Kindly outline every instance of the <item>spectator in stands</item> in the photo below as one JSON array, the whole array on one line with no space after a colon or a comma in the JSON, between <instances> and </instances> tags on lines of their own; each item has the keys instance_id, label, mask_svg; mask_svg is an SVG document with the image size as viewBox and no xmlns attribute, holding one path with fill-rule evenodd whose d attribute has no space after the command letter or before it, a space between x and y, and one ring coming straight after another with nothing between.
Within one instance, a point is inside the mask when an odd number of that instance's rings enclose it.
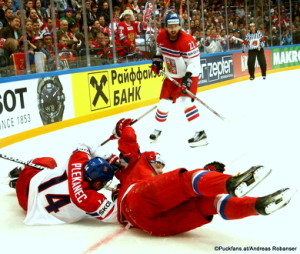
<instances>
[{"instance_id":1,"label":"spectator in stands","mask_svg":"<svg viewBox=\"0 0 300 254\"><path fill-rule=\"evenodd\" d=\"M76 22L73 16L73 9L69 7L65 9L65 15L59 19L61 20L59 21L65 20L69 23L67 24L75 24Z\"/></svg>"},{"instance_id":2,"label":"spectator in stands","mask_svg":"<svg viewBox=\"0 0 300 254\"><path fill-rule=\"evenodd\" d=\"M97 17L97 16L93 14L91 7L91 0L86 0L85 4L86 10L87 23L90 28L93 24L95 19L96 21Z\"/></svg>"},{"instance_id":3,"label":"spectator in stands","mask_svg":"<svg viewBox=\"0 0 300 254\"><path fill-rule=\"evenodd\" d=\"M24 10L27 17L29 14L30 8L31 10L34 6L34 4L33 0L25 0L24 3Z\"/></svg>"},{"instance_id":4,"label":"spectator in stands","mask_svg":"<svg viewBox=\"0 0 300 254\"><path fill-rule=\"evenodd\" d=\"M220 32L220 40L221 46L223 51L227 51L229 48L229 42L228 37L226 33L226 30L224 29L223 28Z\"/></svg>"},{"instance_id":5,"label":"spectator in stands","mask_svg":"<svg viewBox=\"0 0 300 254\"><path fill-rule=\"evenodd\" d=\"M100 49L101 50L97 51L97 55L104 59L112 59L113 55L112 46L111 48L110 42L109 35L105 33L104 33L102 37L102 39L100 43Z\"/></svg>"},{"instance_id":6,"label":"spectator in stands","mask_svg":"<svg viewBox=\"0 0 300 254\"><path fill-rule=\"evenodd\" d=\"M55 9L53 10L55 18L55 24L53 24L54 27L55 25L57 29L58 28L60 27L59 12L56 8L56 5L54 1L54 3ZM47 15L50 18L52 18L52 11L51 6L49 1L48 8L46 9Z\"/></svg>"},{"instance_id":7,"label":"spectator in stands","mask_svg":"<svg viewBox=\"0 0 300 254\"><path fill-rule=\"evenodd\" d=\"M44 23L44 20L48 17L45 7L42 6L41 0L36 0L35 3L35 9L40 20Z\"/></svg>"},{"instance_id":8,"label":"spectator in stands","mask_svg":"<svg viewBox=\"0 0 300 254\"><path fill-rule=\"evenodd\" d=\"M60 27L57 32L57 36L58 38L62 38L62 34L63 35L67 38L67 45L66 45L70 50L74 44L78 43L78 40L74 38L70 38L68 34L69 30L69 25L67 20L61 20L60 23Z\"/></svg>"},{"instance_id":9,"label":"spectator in stands","mask_svg":"<svg viewBox=\"0 0 300 254\"><path fill-rule=\"evenodd\" d=\"M2 23L2 27L7 27L10 23L13 17L13 9L9 8L6 8L4 12L4 16L0 21Z\"/></svg>"},{"instance_id":10,"label":"spectator in stands","mask_svg":"<svg viewBox=\"0 0 300 254\"><path fill-rule=\"evenodd\" d=\"M0 52L0 66L1 68L6 67L12 65L11 59L11 55L16 52L16 51L18 47L18 42L16 39L12 38L7 38L9 39L6 39L3 45L3 49Z\"/></svg>"},{"instance_id":11,"label":"spectator in stands","mask_svg":"<svg viewBox=\"0 0 300 254\"><path fill-rule=\"evenodd\" d=\"M33 8L32 7L29 11L28 19L29 17L33 22L33 20L38 22L41 28L43 25L43 23L39 16L37 15L37 11Z\"/></svg>"},{"instance_id":12,"label":"spectator in stands","mask_svg":"<svg viewBox=\"0 0 300 254\"><path fill-rule=\"evenodd\" d=\"M5 4L3 8L4 12L6 9L13 9L13 0L7 0L4 2Z\"/></svg>"},{"instance_id":13,"label":"spectator in stands","mask_svg":"<svg viewBox=\"0 0 300 254\"><path fill-rule=\"evenodd\" d=\"M87 41L88 46L90 49L95 48L94 43L93 43L95 40L95 38L91 32L89 32L88 35L88 43Z\"/></svg>"},{"instance_id":14,"label":"spectator in stands","mask_svg":"<svg viewBox=\"0 0 300 254\"><path fill-rule=\"evenodd\" d=\"M82 1L78 0L71 0L72 6L74 11L76 12L80 12L82 9Z\"/></svg>"},{"instance_id":15,"label":"spectator in stands","mask_svg":"<svg viewBox=\"0 0 300 254\"><path fill-rule=\"evenodd\" d=\"M68 45L68 39L69 39L66 35L62 34L59 36L58 37L58 50L61 51L66 50L70 50L70 47Z\"/></svg>"},{"instance_id":16,"label":"spectator in stands","mask_svg":"<svg viewBox=\"0 0 300 254\"><path fill-rule=\"evenodd\" d=\"M201 43L201 31L199 30L194 30L194 33L193 31L192 35L196 42L198 47L200 47Z\"/></svg>"},{"instance_id":17,"label":"spectator in stands","mask_svg":"<svg viewBox=\"0 0 300 254\"><path fill-rule=\"evenodd\" d=\"M118 23L119 25L120 19L120 8L116 7L115 6L113 13L113 19L111 23L110 21L109 28L111 32L113 30L115 33L116 34Z\"/></svg>"},{"instance_id":18,"label":"spectator in stands","mask_svg":"<svg viewBox=\"0 0 300 254\"><path fill-rule=\"evenodd\" d=\"M17 40L19 40L21 36L21 32L20 28L21 22L19 17L15 16L14 16L11 21L9 25L7 27L3 27L0 31L0 38L13 38Z\"/></svg>"},{"instance_id":19,"label":"spectator in stands","mask_svg":"<svg viewBox=\"0 0 300 254\"><path fill-rule=\"evenodd\" d=\"M139 5L138 0L134 0L132 6L132 10L138 12L136 13L141 13L141 10Z\"/></svg>"},{"instance_id":20,"label":"spectator in stands","mask_svg":"<svg viewBox=\"0 0 300 254\"><path fill-rule=\"evenodd\" d=\"M77 42L72 45L72 49L74 50L78 50L81 46L84 36L80 31L75 23L72 24L70 24L69 27L68 37L75 42Z\"/></svg>"},{"instance_id":21,"label":"spectator in stands","mask_svg":"<svg viewBox=\"0 0 300 254\"><path fill-rule=\"evenodd\" d=\"M291 45L292 43L292 36L290 30L291 29L285 29L287 30L283 31L283 35L281 41L281 45Z\"/></svg>"},{"instance_id":22,"label":"spectator in stands","mask_svg":"<svg viewBox=\"0 0 300 254\"><path fill-rule=\"evenodd\" d=\"M119 56L125 56L129 53L137 52L138 48L136 46L136 40L137 36L141 31L141 23L134 22L134 16L132 11L130 10L125 10L120 17L123 21L119 23L117 28L116 35L116 44L117 48L119 45L118 52Z\"/></svg>"},{"instance_id":23,"label":"spectator in stands","mask_svg":"<svg viewBox=\"0 0 300 254\"><path fill-rule=\"evenodd\" d=\"M104 38L104 34L103 32L99 30L94 37L95 38L92 44L92 48L100 48L102 46L103 42L102 42Z\"/></svg>"},{"instance_id":24,"label":"spectator in stands","mask_svg":"<svg viewBox=\"0 0 300 254\"><path fill-rule=\"evenodd\" d=\"M35 48L34 51L34 56L35 70L37 73L44 72L46 68L47 64L47 57L45 53L43 51L43 40L39 35L38 37L37 35L33 37L32 42L33 43Z\"/></svg>"},{"instance_id":25,"label":"spectator in stands","mask_svg":"<svg viewBox=\"0 0 300 254\"><path fill-rule=\"evenodd\" d=\"M47 66L48 70L52 70L55 69L55 65L54 61L55 57L55 48L53 44L53 41L52 34L48 32L47 32L43 34L43 45L41 49L42 52L46 55L47 59Z\"/></svg>"},{"instance_id":26,"label":"spectator in stands","mask_svg":"<svg viewBox=\"0 0 300 254\"><path fill-rule=\"evenodd\" d=\"M34 45L28 40L27 39L28 50L29 51L25 52L25 46L23 37L21 37L18 41L18 47L16 51L18 53L27 53L28 58L29 56L29 60L30 68L31 72L35 72L34 61L34 51L33 47Z\"/></svg>"},{"instance_id":27,"label":"spectator in stands","mask_svg":"<svg viewBox=\"0 0 300 254\"><path fill-rule=\"evenodd\" d=\"M35 35L36 35L40 36L42 33L40 25L39 27L39 22L37 21L32 21L33 33Z\"/></svg>"},{"instance_id":28,"label":"spectator in stands","mask_svg":"<svg viewBox=\"0 0 300 254\"><path fill-rule=\"evenodd\" d=\"M32 38L31 42L34 46L34 52L37 52L41 51L41 50L43 46L43 38L37 35L36 35Z\"/></svg>"},{"instance_id":29,"label":"spectator in stands","mask_svg":"<svg viewBox=\"0 0 300 254\"><path fill-rule=\"evenodd\" d=\"M3 0L0 0L0 30L1 30L3 26L3 22L2 24L5 15L4 14L4 4Z\"/></svg>"},{"instance_id":30,"label":"spectator in stands","mask_svg":"<svg viewBox=\"0 0 300 254\"><path fill-rule=\"evenodd\" d=\"M99 20L98 18L100 26L99 28L102 32L107 33L110 37L111 33L110 30L105 19L105 16L99 16Z\"/></svg>"},{"instance_id":31,"label":"spectator in stands","mask_svg":"<svg viewBox=\"0 0 300 254\"><path fill-rule=\"evenodd\" d=\"M41 34L47 33L51 33L55 32L53 30L53 23L52 18L49 17L48 19L47 17L42 28Z\"/></svg>"},{"instance_id":32,"label":"spectator in stands","mask_svg":"<svg viewBox=\"0 0 300 254\"><path fill-rule=\"evenodd\" d=\"M92 2L91 6L91 10L93 15L95 18L96 21L98 18L97 11L98 13L98 5L97 4Z\"/></svg>"},{"instance_id":33,"label":"spectator in stands","mask_svg":"<svg viewBox=\"0 0 300 254\"><path fill-rule=\"evenodd\" d=\"M101 32L100 27L100 22L97 20L96 19L91 27L90 31L93 35L93 37L96 37L97 34L100 30Z\"/></svg>"},{"instance_id":34,"label":"spectator in stands","mask_svg":"<svg viewBox=\"0 0 300 254\"><path fill-rule=\"evenodd\" d=\"M33 23L31 19L27 18L25 21L25 26L27 38L28 41L31 41L34 35L33 28Z\"/></svg>"},{"instance_id":35,"label":"spectator in stands","mask_svg":"<svg viewBox=\"0 0 300 254\"><path fill-rule=\"evenodd\" d=\"M80 31L84 31L82 30L83 24L83 20L81 11L76 11L74 19L75 19L75 23L79 30Z\"/></svg>"},{"instance_id":36,"label":"spectator in stands","mask_svg":"<svg viewBox=\"0 0 300 254\"><path fill-rule=\"evenodd\" d=\"M103 1L102 5L98 9L97 13L97 17L104 16L106 23L107 21L106 25L107 25L110 23L110 19L109 4L107 1Z\"/></svg>"}]
</instances>

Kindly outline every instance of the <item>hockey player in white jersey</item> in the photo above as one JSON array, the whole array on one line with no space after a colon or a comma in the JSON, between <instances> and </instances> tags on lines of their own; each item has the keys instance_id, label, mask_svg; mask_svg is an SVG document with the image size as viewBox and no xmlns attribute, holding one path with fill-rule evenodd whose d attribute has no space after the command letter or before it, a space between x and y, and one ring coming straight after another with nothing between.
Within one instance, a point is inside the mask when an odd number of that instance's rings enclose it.
<instances>
[{"instance_id":1,"label":"hockey player in white jersey","mask_svg":"<svg viewBox=\"0 0 300 254\"><path fill-rule=\"evenodd\" d=\"M104 187L106 183L112 179L114 175L114 169L107 161L100 157L93 157L96 156L87 145L80 144L69 158L67 167L57 167L56 161L50 157L35 158L32 163L44 166L43 170L28 166L21 168L16 168L9 173L9 176L15 179L10 182L10 187L15 187L18 200L20 205L27 213L24 223L28 225L45 225L71 223L78 221L86 217L91 216L104 222L113 223L117 222L116 208L114 203L103 194L98 191Z\"/></svg>"},{"instance_id":2,"label":"hockey player in white jersey","mask_svg":"<svg viewBox=\"0 0 300 254\"><path fill-rule=\"evenodd\" d=\"M191 147L206 145L206 135L205 131L200 129L201 128L200 115L197 107L194 103L194 100L183 91L186 89L196 95L198 86L200 69L200 53L194 38L190 35L181 30L179 16L175 13L171 12L166 15L165 23L166 29L164 29L157 35L157 50L156 54L153 58L153 62L151 68L154 73L159 74L164 62L165 64L167 74L182 85L182 88L178 87L167 78L164 80L160 96L160 102L158 103L155 118L155 128L150 137L151 140L157 140L161 134L165 125L168 115L173 103L177 102L181 103L187 120L193 132L188 142Z\"/></svg>"}]
</instances>

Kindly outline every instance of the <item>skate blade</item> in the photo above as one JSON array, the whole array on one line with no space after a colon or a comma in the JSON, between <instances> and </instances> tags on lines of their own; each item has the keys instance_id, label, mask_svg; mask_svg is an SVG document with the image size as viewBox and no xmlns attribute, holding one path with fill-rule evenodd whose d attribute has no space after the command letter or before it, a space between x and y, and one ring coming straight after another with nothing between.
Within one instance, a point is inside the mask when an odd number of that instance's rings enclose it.
<instances>
[{"instance_id":1,"label":"skate blade","mask_svg":"<svg viewBox=\"0 0 300 254\"><path fill-rule=\"evenodd\" d=\"M150 139L149 140L151 144L154 144L159 142L159 139L154 139L156 140Z\"/></svg>"},{"instance_id":2,"label":"skate blade","mask_svg":"<svg viewBox=\"0 0 300 254\"><path fill-rule=\"evenodd\" d=\"M265 207L265 212L267 215L272 213L286 206L290 201L296 192L296 190L292 190L288 188L282 192L275 197L275 200Z\"/></svg>"},{"instance_id":3,"label":"skate blade","mask_svg":"<svg viewBox=\"0 0 300 254\"><path fill-rule=\"evenodd\" d=\"M202 140L197 142L191 143L189 143L189 146L192 148L194 148L208 145L208 142L206 140Z\"/></svg>"},{"instance_id":4,"label":"skate blade","mask_svg":"<svg viewBox=\"0 0 300 254\"><path fill-rule=\"evenodd\" d=\"M255 186L261 182L271 173L272 169L270 169L263 167L259 167L253 174L253 179L251 180L255 180L250 182L252 183L243 182L239 185L236 187L235 192L236 197L242 197L244 196L252 190Z\"/></svg>"}]
</instances>

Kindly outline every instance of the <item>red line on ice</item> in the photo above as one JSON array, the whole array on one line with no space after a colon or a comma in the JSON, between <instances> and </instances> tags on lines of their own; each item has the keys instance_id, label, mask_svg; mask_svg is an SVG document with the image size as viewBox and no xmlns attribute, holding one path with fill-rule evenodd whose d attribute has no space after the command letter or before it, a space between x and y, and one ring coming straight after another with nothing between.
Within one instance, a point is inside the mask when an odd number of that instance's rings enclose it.
<instances>
[{"instance_id":1,"label":"red line on ice","mask_svg":"<svg viewBox=\"0 0 300 254\"><path fill-rule=\"evenodd\" d=\"M115 238L119 235L126 231L126 228L122 228L117 231L109 235L102 239L98 242L92 246L84 252L83 253L83 254L87 254L93 251L94 251L104 244L106 244L113 240Z\"/></svg>"}]
</instances>

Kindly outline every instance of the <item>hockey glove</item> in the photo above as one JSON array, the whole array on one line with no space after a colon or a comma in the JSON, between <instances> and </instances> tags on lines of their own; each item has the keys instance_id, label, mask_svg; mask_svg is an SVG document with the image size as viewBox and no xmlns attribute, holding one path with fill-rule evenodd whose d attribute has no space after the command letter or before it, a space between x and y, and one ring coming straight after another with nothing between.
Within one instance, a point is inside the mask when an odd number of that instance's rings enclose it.
<instances>
[{"instance_id":1,"label":"hockey glove","mask_svg":"<svg viewBox=\"0 0 300 254\"><path fill-rule=\"evenodd\" d=\"M123 118L119 120L116 125L114 130L113 131L113 136L117 139L119 139L122 133L124 127L131 125L131 124L133 121L133 119L126 118L128 119Z\"/></svg>"},{"instance_id":2,"label":"hockey glove","mask_svg":"<svg viewBox=\"0 0 300 254\"><path fill-rule=\"evenodd\" d=\"M185 92L186 88L187 89L189 90L191 86L192 82L192 78L191 80L192 73L189 72L188 71L182 79L182 87L183 85L182 90L184 94Z\"/></svg>"},{"instance_id":3,"label":"hockey glove","mask_svg":"<svg viewBox=\"0 0 300 254\"><path fill-rule=\"evenodd\" d=\"M221 173L223 173L225 170L225 165L222 163L215 161L213 162L212 162L204 166L205 171L206 170L215 171Z\"/></svg>"},{"instance_id":4,"label":"hockey glove","mask_svg":"<svg viewBox=\"0 0 300 254\"><path fill-rule=\"evenodd\" d=\"M158 75L160 71L161 69L162 71L163 65L163 57L160 55L154 55L154 56L152 60L152 65L150 67L153 72Z\"/></svg>"},{"instance_id":5,"label":"hockey glove","mask_svg":"<svg viewBox=\"0 0 300 254\"><path fill-rule=\"evenodd\" d=\"M105 160L111 165L114 170L114 172L115 172L120 169L122 168L120 161L120 158L117 156L113 154L108 158Z\"/></svg>"}]
</instances>

